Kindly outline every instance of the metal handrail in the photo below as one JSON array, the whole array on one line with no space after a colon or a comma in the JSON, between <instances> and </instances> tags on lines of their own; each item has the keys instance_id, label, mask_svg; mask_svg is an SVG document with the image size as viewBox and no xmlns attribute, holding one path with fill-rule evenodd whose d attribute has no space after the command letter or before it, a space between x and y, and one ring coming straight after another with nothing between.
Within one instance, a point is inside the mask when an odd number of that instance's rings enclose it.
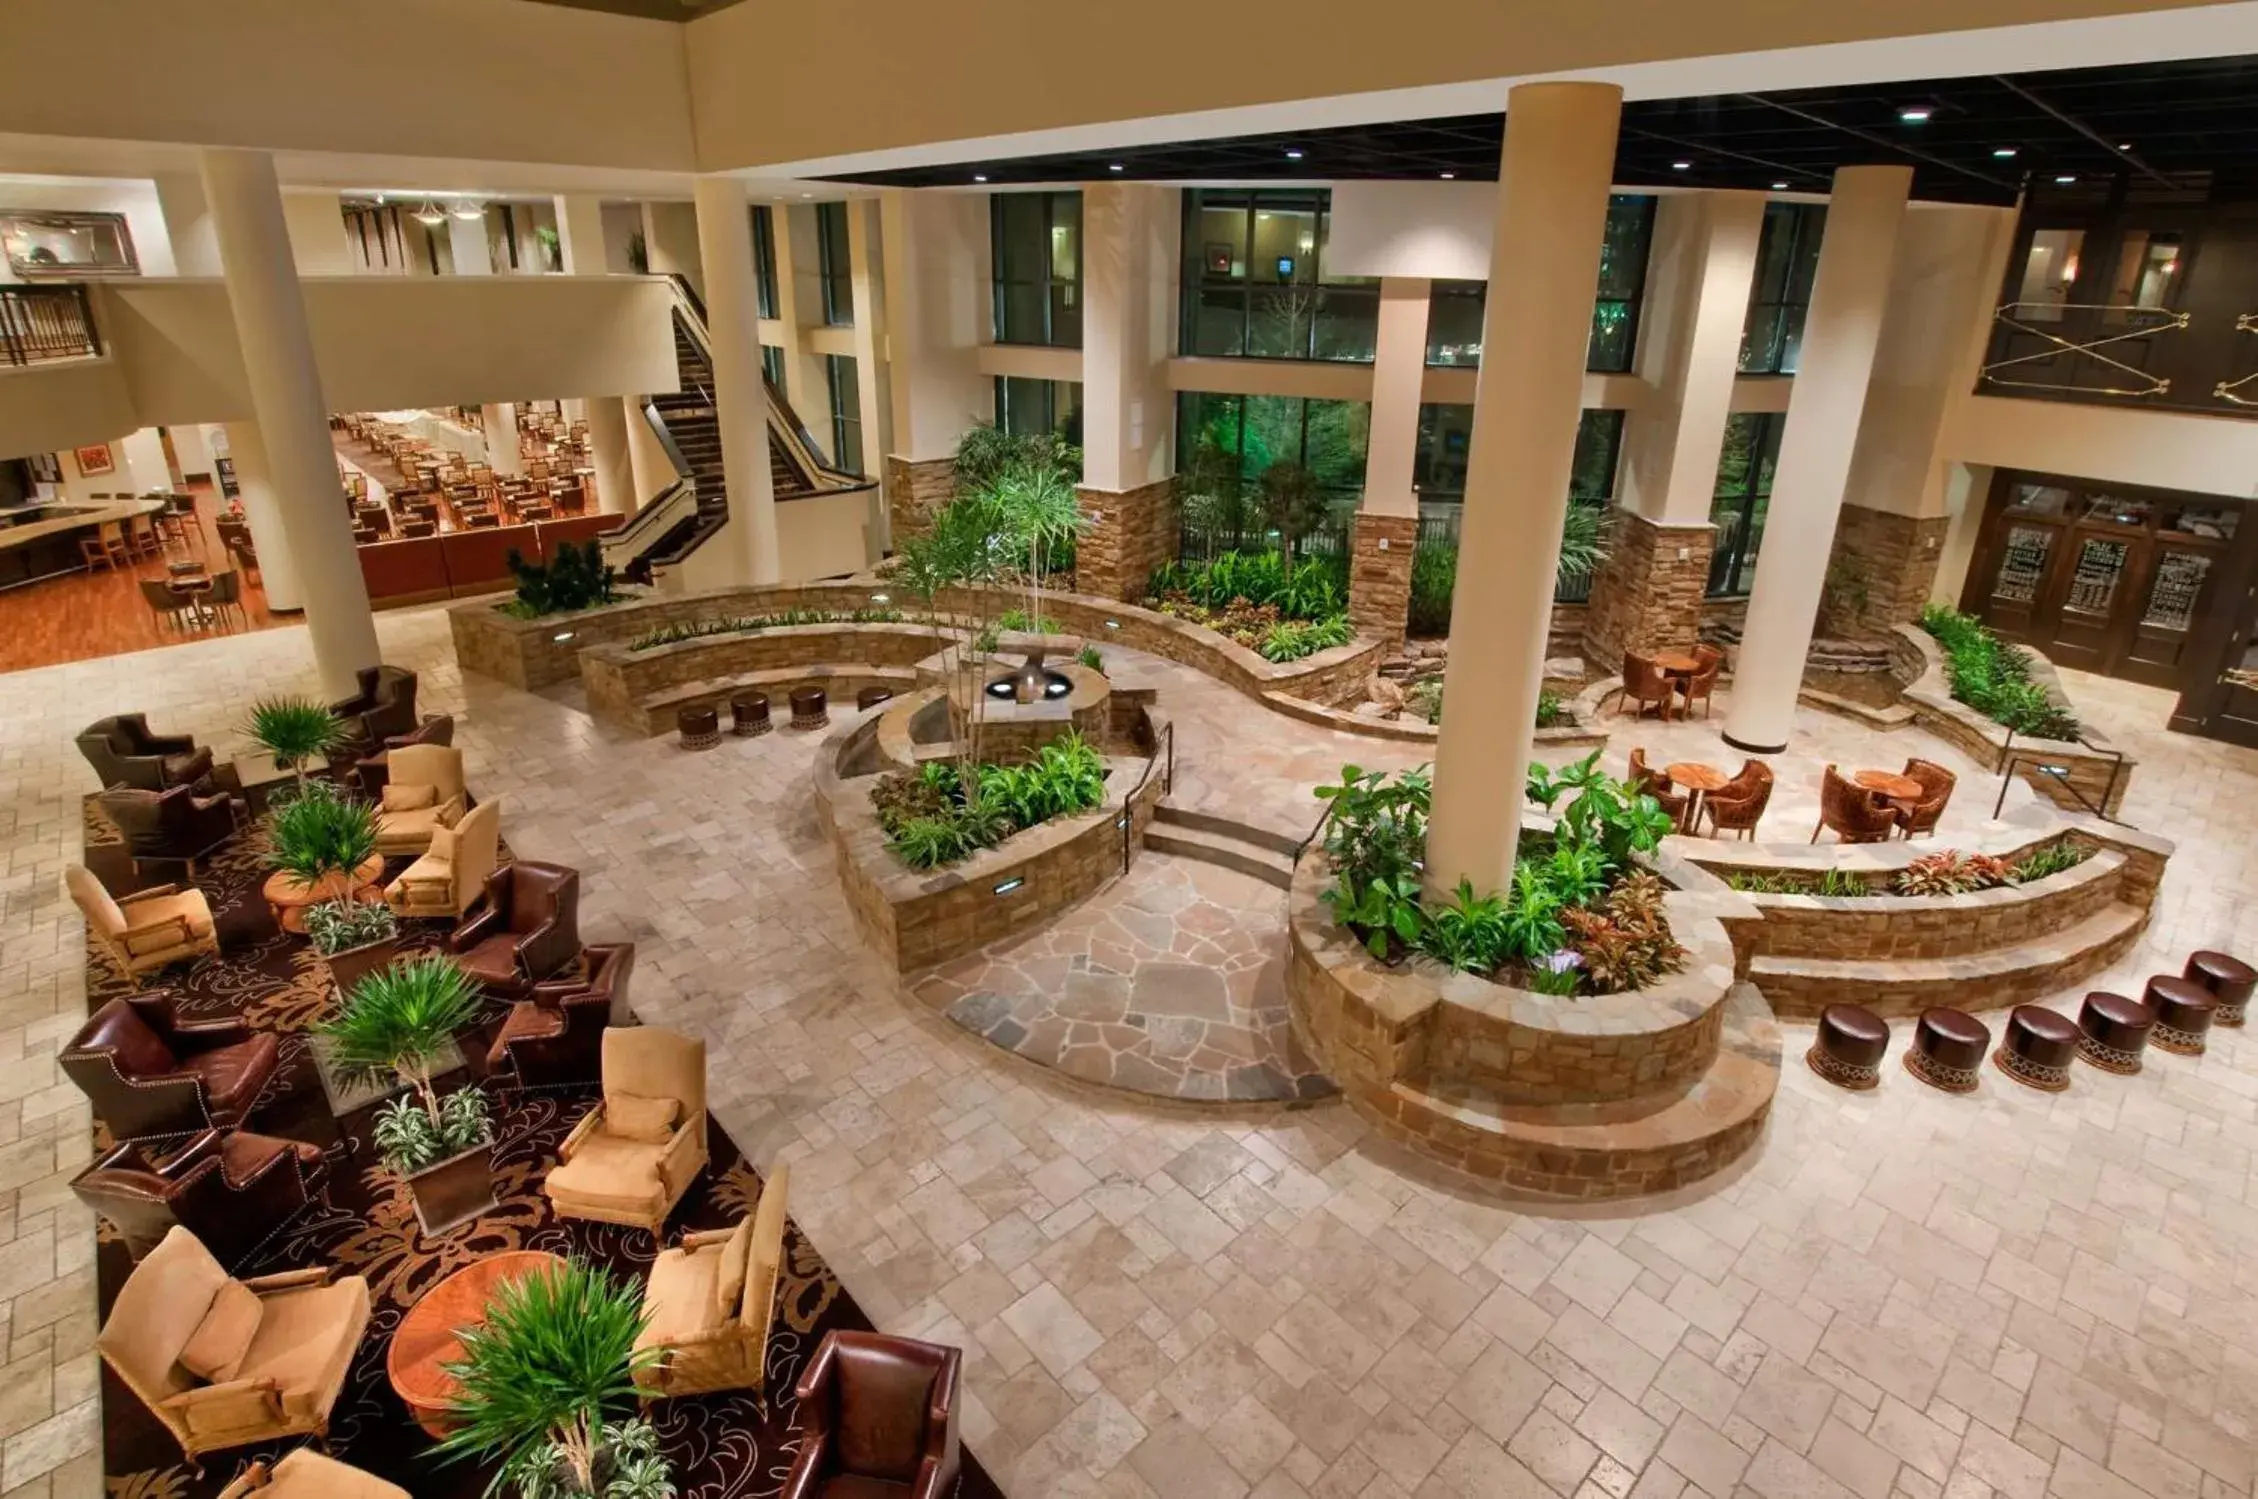
<instances>
[{"instance_id":1,"label":"metal handrail","mask_svg":"<svg viewBox=\"0 0 2258 1499\"><path fill-rule=\"evenodd\" d=\"M1319 818L1308 834L1298 843L1295 849L1293 862L1297 867L1311 845L1315 843L1333 818L1337 803L1328 800Z\"/></svg>"},{"instance_id":2,"label":"metal handrail","mask_svg":"<svg viewBox=\"0 0 2258 1499\"><path fill-rule=\"evenodd\" d=\"M2214 398L2244 406L2258 406L2258 399L2247 398L2240 393L2244 387L2258 381L2258 371L2236 380L2216 382L2212 393ZM2258 314L2245 312L2237 315L2233 331L2239 333L2258 333Z\"/></svg>"},{"instance_id":3,"label":"metal handrail","mask_svg":"<svg viewBox=\"0 0 2258 1499\"><path fill-rule=\"evenodd\" d=\"M1987 363L1980 369L1979 380L1996 386L2139 397L2157 396L2170 391L2171 379L2153 374L2096 351L2127 340L2187 329L2191 314L2169 309L2107 304L2080 304L2018 301L2005 304L1995 310L1994 321L2014 331L2030 334L2052 346L2032 353ZM2074 386L2058 382L2003 379L1996 372L2066 354L2086 356L2131 378L2147 382L2144 388ZM2041 308L2055 312L2120 313L2158 318L2162 321L2079 342L2017 318L2018 312Z\"/></svg>"},{"instance_id":4,"label":"metal handrail","mask_svg":"<svg viewBox=\"0 0 2258 1499\"><path fill-rule=\"evenodd\" d=\"M2080 731L2074 741L2095 755L2109 759L2111 769L2098 806L2071 782L2069 767L2050 763L2034 752L2018 752L2013 748L2017 730L2009 725L1996 768L2002 777L1992 817L2000 817L2008 787L2019 764L2047 776L2061 786L2087 812L2115 825L2132 826L2106 810L2116 792L2125 767L2123 751L2095 744Z\"/></svg>"},{"instance_id":5,"label":"metal handrail","mask_svg":"<svg viewBox=\"0 0 2258 1499\"><path fill-rule=\"evenodd\" d=\"M1134 810L1137 798L1150 781L1156 767L1162 770L1163 796L1173 791L1175 750L1174 723L1170 719L1163 724L1152 754L1137 782L1125 796L1120 824L1123 835L1122 852L1122 869L1125 874L1131 867L1134 827Z\"/></svg>"}]
</instances>

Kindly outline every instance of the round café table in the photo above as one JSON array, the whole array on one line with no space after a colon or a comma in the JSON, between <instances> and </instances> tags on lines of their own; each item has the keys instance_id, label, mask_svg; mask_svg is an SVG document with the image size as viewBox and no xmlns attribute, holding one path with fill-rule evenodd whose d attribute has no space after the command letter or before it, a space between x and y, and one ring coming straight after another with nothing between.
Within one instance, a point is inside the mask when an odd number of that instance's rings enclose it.
<instances>
[{"instance_id":1,"label":"round caf\u00e9 table","mask_svg":"<svg viewBox=\"0 0 2258 1499\"><path fill-rule=\"evenodd\" d=\"M1707 794L1728 785L1730 779L1724 772L1702 762L1676 762L1665 766L1664 773L1674 786L1683 786L1691 793L1685 813L1682 830L1690 833L1697 829L1699 814Z\"/></svg>"},{"instance_id":2,"label":"round caf\u00e9 table","mask_svg":"<svg viewBox=\"0 0 2258 1499\"><path fill-rule=\"evenodd\" d=\"M1657 654L1651 658L1665 673L1674 676L1691 676L1700 670L1700 663L1691 653L1679 652L1665 652Z\"/></svg>"},{"instance_id":3,"label":"round caf\u00e9 table","mask_svg":"<svg viewBox=\"0 0 2258 1499\"><path fill-rule=\"evenodd\" d=\"M325 902L348 899L361 903L372 903L379 898L377 883L383 871L382 855L372 854L345 879L333 874L310 886L291 873L279 870L269 876L262 888L262 895L276 921L285 932L304 933L304 912L307 907Z\"/></svg>"},{"instance_id":4,"label":"round caf\u00e9 table","mask_svg":"<svg viewBox=\"0 0 2258 1499\"><path fill-rule=\"evenodd\" d=\"M1899 773L1876 770L1862 770L1854 773L1851 779L1859 787L1875 793L1887 800L1908 807L1920 800L1926 789L1919 781Z\"/></svg>"},{"instance_id":5,"label":"round caf\u00e9 table","mask_svg":"<svg viewBox=\"0 0 2258 1499\"><path fill-rule=\"evenodd\" d=\"M442 1440L454 1429L449 1412L458 1383L442 1366L462 1358L461 1332L482 1322L491 1299L499 1286L566 1264L560 1256L542 1251L521 1250L492 1253L458 1270L431 1287L404 1316L387 1349L386 1370L389 1383L421 1428L435 1440Z\"/></svg>"}]
</instances>

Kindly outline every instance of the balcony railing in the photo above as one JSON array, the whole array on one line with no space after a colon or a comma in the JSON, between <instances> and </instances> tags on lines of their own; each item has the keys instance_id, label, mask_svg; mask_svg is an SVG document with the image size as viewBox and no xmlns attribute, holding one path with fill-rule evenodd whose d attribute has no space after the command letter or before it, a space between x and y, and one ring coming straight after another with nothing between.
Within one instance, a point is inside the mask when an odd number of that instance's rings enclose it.
<instances>
[{"instance_id":1,"label":"balcony railing","mask_svg":"<svg viewBox=\"0 0 2258 1499\"><path fill-rule=\"evenodd\" d=\"M2258 406L2258 392L2249 388L2258 384L2258 371L2234 380L2222 380L2215 384L2212 393L2215 398L2243 407ZM2246 313L2237 315L2234 331L2239 334L2258 333L2258 314Z\"/></svg>"},{"instance_id":2,"label":"balcony railing","mask_svg":"<svg viewBox=\"0 0 2258 1499\"><path fill-rule=\"evenodd\" d=\"M2133 398L2161 397L2171 391L2172 380L2105 351L2114 348L2127 355L2137 350L2147 359L2157 355L2152 339L2188 329L2189 313L2159 308L2115 305L2013 302L1996 309L1993 353L2000 354L1982 368L1980 382L1993 387ZM2008 352L2031 337L2041 346L2021 353ZM2126 384L2094 384L2083 376Z\"/></svg>"},{"instance_id":3,"label":"balcony railing","mask_svg":"<svg viewBox=\"0 0 2258 1499\"><path fill-rule=\"evenodd\" d=\"M18 366L32 363L100 355L101 347L85 286L75 283L0 287L0 363Z\"/></svg>"}]
</instances>

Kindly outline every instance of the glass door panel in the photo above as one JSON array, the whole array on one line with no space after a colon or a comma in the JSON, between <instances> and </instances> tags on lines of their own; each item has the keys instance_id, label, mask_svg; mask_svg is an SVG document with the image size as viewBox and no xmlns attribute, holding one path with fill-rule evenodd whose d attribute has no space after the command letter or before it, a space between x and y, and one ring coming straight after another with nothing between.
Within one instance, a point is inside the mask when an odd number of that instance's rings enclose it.
<instances>
[{"instance_id":1,"label":"glass door panel","mask_svg":"<svg viewBox=\"0 0 2258 1499\"><path fill-rule=\"evenodd\" d=\"M2159 547L2145 592L2145 602L2132 630L2121 669L2125 676L2163 686L2178 686L2185 653L2199 618L2204 589L2215 569L2216 557L2212 552Z\"/></svg>"},{"instance_id":2,"label":"glass door panel","mask_svg":"<svg viewBox=\"0 0 2258 1499\"><path fill-rule=\"evenodd\" d=\"M2122 597L2133 545L2128 541L2088 534L2078 537L2050 652L2060 664L2091 670L2104 670L2110 644L2110 627Z\"/></svg>"},{"instance_id":3,"label":"glass door panel","mask_svg":"<svg viewBox=\"0 0 2258 1499\"><path fill-rule=\"evenodd\" d=\"M2030 632L2052 553L2059 533L2052 527L2012 523L2007 529L1983 614L1995 630L2012 638L2026 637Z\"/></svg>"}]
</instances>

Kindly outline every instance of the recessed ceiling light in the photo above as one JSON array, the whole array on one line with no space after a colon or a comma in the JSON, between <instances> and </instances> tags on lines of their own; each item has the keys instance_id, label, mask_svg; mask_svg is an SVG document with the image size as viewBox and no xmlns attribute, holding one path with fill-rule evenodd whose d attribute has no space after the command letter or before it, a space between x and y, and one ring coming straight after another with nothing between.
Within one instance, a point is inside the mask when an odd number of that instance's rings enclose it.
<instances>
[{"instance_id":1,"label":"recessed ceiling light","mask_svg":"<svg viewBox=\"0 0 2258 1499\"><path fill-rule=\"evenodd\" d=\"M1303 159L1304 153L1300 148L1288 148L1285 152L1286 158L1290 160L1299 160Z\"/></svg>"},{"instance_id":2,"label":"recessed ceiling light","mask_svg":"<svg viewBox=\"0 0 2258 1499\"><path fill-rule=\"evenodd\" d=\"M1455 180L1455 173L1450 171L1442 171L1439 175L1442 180Z\"/></svg>"},{"instance_id":3,"label":"recessed ceiling light","mask_svg":"<svg viewBox=\"0 0 2258 1499\"><path fill-rule=\"evenodd\" d=\"M1681 171L1689 170L1692 164L1689 160L1678 160L1671 163L1672 170Z\"/></svg>"},{"instance_id":4,"label":"recessed ceiling light","mask_svg":"<svg viewBox=\"0 0 2258 1499\"><path fill-rule=\"evenodd\" d=\"M984 174L975 174L972 180L976 183L985 183L990 179Z\"/></svg>"},{"instance_id":5,"label":"recessed ceiling light","mask_svg":"<svg viewBox=\"0 0 2258 1499\"><path fill-rule=\"evenodd\" d=\"M1901 122L1912 124L1924 123L1930 119L1934 112L1931 106L1907 106L1899 109L1898 117Z\"/></svg>"},{"instance_id":6,"label":"recessed ceiling light","mask_svg":"<svg viewBox=\"0 0 2258 1499\"><path fill-rule=\"evenodd\" d=\"M2072 173L2055 176L2054 181L2058 184L2066 185L2074 183L2077 179Z\"/></svg>"},{"instance_id":7,"label":"recessed ceiling light","mask_svg":"<svg viewBox=\"0 0 2258 1499\"><path fill-rule=\"evenodd\" d=\"M1771 185L1773 190L1778 191L1783 191L1789 189L1789 183L1785 181L1776 181Z\"/></svg>"},{"instance_id":8,"label":"recessed ceiling light","mask_svg":"<svg viewBox=\"0 0 2258 1499\"><path fill-rule=\"evenodd\" d=\"M1125 168L1124 164L1120 163L1110 163L1108 169L1109 171L1117 173L1123 172Z\"/></svg>"},{"instance_id":9,"label":"recessed ceiling light","mask_svg":"<svg viewBox=\"0 0 2258 1499\"><path fill-rule=\"evenodd\" d=\"M1992 157L1999 159L2007 159L2015 157L2018 153L2018 149L2009 145L1992 149Z\"/></svg>"},{"instance_id":10,"label":"recessed ceiling light","mask_svg":"<svg viewBox=\"0 0 2258 1499\"><path fill-rule=\"evenodd\" d=\"M2132 144L2128 142L2124 143L2120 143L2116 148L2121 152L2126 152L2132 150Z\"/></svg>"}]
</instances>

